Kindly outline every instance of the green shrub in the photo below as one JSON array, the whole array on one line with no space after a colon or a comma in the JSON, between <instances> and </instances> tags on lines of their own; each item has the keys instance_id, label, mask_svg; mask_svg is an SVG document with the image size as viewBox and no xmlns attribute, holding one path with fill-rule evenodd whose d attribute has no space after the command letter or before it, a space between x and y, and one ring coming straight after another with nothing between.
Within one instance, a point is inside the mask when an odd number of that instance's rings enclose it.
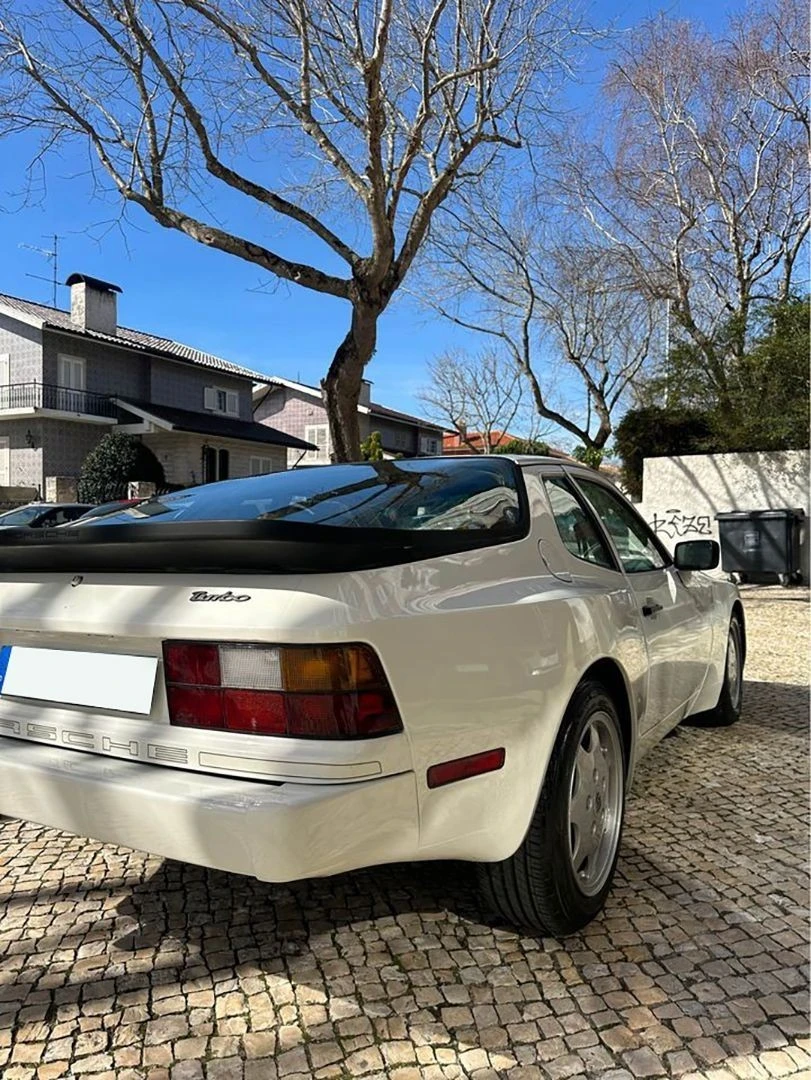
<instances>
[{"instance_id":1,"label":"green shrub","mask_svg":"<svg viewBox=\"0 0 811 1080\"><path fill-rule=\"evenodd\" d=\"M493 449L493 453L500 454L537 455L545 456L549 454L549 447L547 443L539 440L515 438L498 446Z\"/></svg>"},{"instance_id":2,"label":"green shrub","mask_svg":"<svg viewBox=\"0 0 811 1080\"><path fill-rule=\"evenodd\" d=\"M649 406L627 412L613 433L615 448L622 461L624 483L629 493L636 498L642 498L643 460L647 457L675 456L683 454L707 452L712 445L714 434L711 418L703 411L684 409L670 410L657 406Z\"/></svg>"},{"instance_id":3,"label":"green shrub","mask_svg":"<svg viewBox=\"0 0 811 1080\"><path fill-rule=\"evenodd\" d=\"M572 456L577 460L595 470L599 470L604 457L605 451L592 446L580 445L574 449Z\"/></svg>"},{"instance_id":4,"label":"green shrub","mask_svg":"<svg viewBox=\"0 0 811 1080\"><path fill-rule=\"evenodd\" d=\"M77 490L79 501L91 503L99 503L126 497L128 482L133 481L151 482L161 488L166 483L163 468L153 452L142 442L134 436L119 432L112 432L105 435L84 460Z\"/></svg>"},{"instance_id":5,"label":"green shrub","mask_svg":"<svg viewBox=\"0 0 811 1080\"><path fill-rule=\"evenodd\" d=\"M374 430L366 439L361 442L361 452L362 460L375 462L384 460L384 454L382 446L380 432Z\"/></svg>"}]
</instances>

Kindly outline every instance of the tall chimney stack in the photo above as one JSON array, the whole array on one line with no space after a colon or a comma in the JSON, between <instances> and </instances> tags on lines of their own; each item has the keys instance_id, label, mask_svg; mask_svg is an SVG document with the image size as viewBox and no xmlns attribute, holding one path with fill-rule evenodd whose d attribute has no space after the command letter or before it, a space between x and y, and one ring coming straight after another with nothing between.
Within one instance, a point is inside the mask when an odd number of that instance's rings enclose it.
<instances>
[{"instance_id":1,"label":"tall chimney stack","mask_svg":"<svg viewBox=\"0 0 811 1080\"><path fill-rule=\"evenodd\" d=\"M71 298L71 321L79 329L96 331L112 335L117 333L117 294L122 291L117 285L83 274L73 273L66 280L65 284L70 286Z\"/></svg>"}]
</instances>

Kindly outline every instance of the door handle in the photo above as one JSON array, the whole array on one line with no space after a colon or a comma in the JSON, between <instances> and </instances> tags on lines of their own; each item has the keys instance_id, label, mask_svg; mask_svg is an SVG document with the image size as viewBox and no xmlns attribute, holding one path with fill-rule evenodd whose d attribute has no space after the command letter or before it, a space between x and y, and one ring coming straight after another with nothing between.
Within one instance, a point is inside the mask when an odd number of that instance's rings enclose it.
<instances>
[{"instance_id":1,"label":"door handle","mask_svg":"<svg viewBox=\"0 0 811 1080\"><path fill-rule=\"evenodd\" d=\"M646 617L653 617L659 612L663 610L663 605L652 601L653 600L649 600L642 606L642 614Z\"/></svg>"}]
</instances>

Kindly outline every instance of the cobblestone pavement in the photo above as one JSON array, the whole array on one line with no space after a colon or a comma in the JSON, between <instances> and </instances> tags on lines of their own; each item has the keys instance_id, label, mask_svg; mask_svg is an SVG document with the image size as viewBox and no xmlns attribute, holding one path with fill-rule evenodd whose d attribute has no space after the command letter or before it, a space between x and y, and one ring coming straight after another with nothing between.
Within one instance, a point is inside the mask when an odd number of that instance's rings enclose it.
<instances>
[{"instance_id":1,"label":"cobblestone pavement","mask_svg":"<svg viewBox=\"0 0 811 1080\"><path fill-rule=\"evenodd\" d=\"M616 884L604 916L566 943L527 937L485 921L465 867L449 865L400 866L280 887L162 860L6 819L0 821L0 1074L3 1080L51 1080L66 1076L113 1080L288 1080L358 1076L411 1080L568 1078L579 1075L617 1080L665 1076L733 1080L811 1073L807 986L807 592L800 590L746 590L750 653L744 718L731 729L681 728L646 759L635 782Z\"/></svg>"}]
</instances>

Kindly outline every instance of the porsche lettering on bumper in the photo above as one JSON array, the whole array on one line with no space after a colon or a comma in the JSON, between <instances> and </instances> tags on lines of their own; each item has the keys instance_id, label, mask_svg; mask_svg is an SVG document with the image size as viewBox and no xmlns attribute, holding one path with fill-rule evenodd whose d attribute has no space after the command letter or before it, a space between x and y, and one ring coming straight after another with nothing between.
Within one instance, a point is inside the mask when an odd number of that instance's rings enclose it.
<instances>
[{"instance_id":1,"label":"porsche lettering on bumper","mask_svg":"<svg viewBox=\"0 0 811 1080\"><path fill-rule=\"evenodd\" d=\"M106 735L36 722L24 722L16 719L0 717L0 732L18 737L38 740L82 750L121 757L182 765L189 763L189 753L185 748L154 742L150 740L116 740Z\"/></svg>"}]
</instances>

